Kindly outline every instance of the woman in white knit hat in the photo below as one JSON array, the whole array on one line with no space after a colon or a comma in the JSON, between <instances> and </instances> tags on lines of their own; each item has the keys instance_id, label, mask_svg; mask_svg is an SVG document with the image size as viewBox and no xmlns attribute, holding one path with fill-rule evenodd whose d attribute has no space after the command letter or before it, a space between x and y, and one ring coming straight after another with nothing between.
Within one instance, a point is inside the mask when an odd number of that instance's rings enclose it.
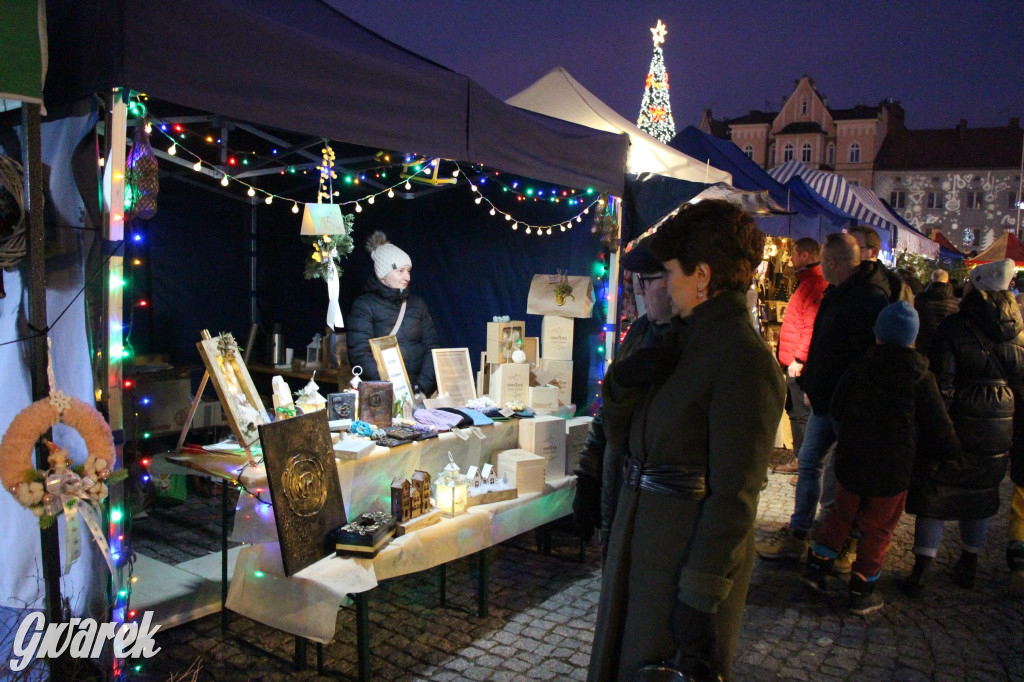
<instances>
[{"instance_id":1,"label":"woman in white knit hat","mask_svg":"<svg viewBox=\"0 0 1024 682\"><path fill-rule=\"evenodd\" d=\"M367 241L366 246L372 258L375 276L366 283L366 292L356 299L347 318L347 338L349 359L353 367L359 365L363 370L361 378L365 380L381 380L368 339L393 335L397 337L406 370L414 390L429 396L437 389L430 349L439 347L438 337L428 309L421 297L408 293L412 264L408 253L387 241L385 233L376 230Z\"/></svg>"}]
</instances>

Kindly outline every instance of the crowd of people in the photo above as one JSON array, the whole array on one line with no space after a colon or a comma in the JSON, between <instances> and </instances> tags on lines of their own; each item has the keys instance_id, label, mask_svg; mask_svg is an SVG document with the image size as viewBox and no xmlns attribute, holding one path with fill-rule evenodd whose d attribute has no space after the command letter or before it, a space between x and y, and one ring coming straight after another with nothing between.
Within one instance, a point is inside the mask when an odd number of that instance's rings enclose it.
<instances>
[{"instance_id":1,"label":"crowd of people","mask_svg":"<svg viewBox=\"0 0 1024 682\"><path fill-rule=\"evenodd\" d=\"M894 529L904 513L915 514L914 568L899 584L911 598L924 594L947 520L957 522L962 553L954 568L955 584L971 589L990 520L1000 509L999 487L1009 470L1014 486L1006 554L1011 592L1024 596L1024 320L1009 285L1016 272L1012 259L975 266L961 293L938 268L925 288L878 262L881 240L873 228L862 226L829 236L823 244L800 238L790 253L797 283L784 316L775 357L751 324L744 297L765 241L749 216L725 201L706 201L684 209L623 257L642 305L653 291L646 315L633 327L605 377L603 406L581 458L573 519L584 538L600 528L605 551L600 605L589 679L653 679L667 670L699 680L728 679L755 555L769 561L807 562L799 579L819 593L833 576L848 574L849 611L864 616L885 606L877 587ZM775 469L796 473L794 509L788 523L763 544L753 540L758 498L784 407L792 427L795 461Z\"/></svg>"}]
</instances>

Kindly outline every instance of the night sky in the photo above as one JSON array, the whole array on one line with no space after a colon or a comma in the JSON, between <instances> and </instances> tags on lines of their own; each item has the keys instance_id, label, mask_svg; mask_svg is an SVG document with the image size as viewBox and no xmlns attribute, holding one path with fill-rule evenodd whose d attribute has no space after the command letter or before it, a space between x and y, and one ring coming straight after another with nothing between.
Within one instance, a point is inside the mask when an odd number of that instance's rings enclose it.
<instances>
[{"instance_id":1,"label":"night sky","mask_svg":"<svg viewBox=\"0 0 1024 682\"><path fill-rule=\"evenodd\" d=\"M563 66L588 89L629 120L636 121L653 47L650 30L660 18L668 28L664 51L676 129L698 124L702 110L710 106L716 118L740 116L753 109L777 111L801 75L810 75L832 108L847 108L859 104L875 105L887 97L901 102L909 129L953 127L964 117L971 127L1005 125L1010 117L1024 117L1024 2L1007 0L968 3L961 0L894 2L756 2L565 0L388 0L327 0L354 19L392 41L473 79L503 99L520 91L557 66Z\"/></svg>"}]
</instances>

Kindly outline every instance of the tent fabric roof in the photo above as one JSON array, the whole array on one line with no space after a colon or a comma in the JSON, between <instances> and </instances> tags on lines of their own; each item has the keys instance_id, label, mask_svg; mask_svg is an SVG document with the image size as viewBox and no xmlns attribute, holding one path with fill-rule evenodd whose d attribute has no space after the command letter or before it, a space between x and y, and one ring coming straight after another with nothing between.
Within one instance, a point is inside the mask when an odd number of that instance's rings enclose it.
<instances>
[{"instance_id":1,"label":"tent fabric roof","mask_svg":"<svg viewBox=\"0 0 1024 682\"><path fill-rule=\"evenodd\" d=\"M956 255L962 256L963 252L950 241L941 230L937 229L933 232L932 239L939 244L940 248L950 252Z\"/></svg>"},{"instance_id":2,"label":"tent fabric roof","mask_svg":"<svg viewBox=\"0 0 1024 682\"><path fill-rule=\"evenodd\" d=\"M360 145L481 164L537 180L621 195L628 142L625 137L581 128L567 134L567 125L547 122L509 107L467 78L384 39L320 0L121 0L51 0L46 3L50 56L44 99L49 106L65 104L121 86L188 107L262 125Z\"/></svg>"},{"instance_id":3,"label":"tent fabric roof","mask_svg":"<svg viewBox=\"0 0 1024 682\"><path fill-rule=\"evenodd\" d=\"M1024 245L1012 232L1006 231L987 248L973 257L966 259L966 264L973 265L1002 260L1008 258L1014 260L1017 267L1024 267Z\"/></svg>"},{"instance_id":4,"label":"tent fabric roof","mask_svg":"<svg viewBox=\"0 0 1024 682\"><path fill-rule=\"evenodd\" d=\"M628 173L652 173L678 179L709 184L732 181L730 174L700 162L672 148L644 132L616 112L581 85L563 67L557 67L522 91L506 100L508 104L603 131L628 134L630 141Z\"/></svg>"},{"instance_id":5,"label":"tent fabric roof","mask_svg":"<svg viewBox=\"0 0 1024 682\"><path fill-rule=\"evenodd\" d=\"M777 180L784 183L795 176L799 176L807 185L833 205L862 222L886 230L895 230L896 240L895 248L907 250L933 258L938 254L938 245L920 233L894 213L869 189L848 183L843 177L837 174L813 170L797 160L790 160L768 172Z\"/></svg>"}]
</instances>

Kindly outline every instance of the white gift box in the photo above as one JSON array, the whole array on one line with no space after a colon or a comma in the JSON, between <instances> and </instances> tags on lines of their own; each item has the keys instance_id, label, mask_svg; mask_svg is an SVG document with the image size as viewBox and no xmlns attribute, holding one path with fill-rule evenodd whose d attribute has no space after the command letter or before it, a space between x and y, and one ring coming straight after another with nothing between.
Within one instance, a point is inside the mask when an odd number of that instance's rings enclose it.
<instances>
[{"instance_id":1,"label":"white gift box","mask_svg":"<svg viewBox=\"0 0 1024 682\"><path fill-rule=\"evenodd\" d=\"M565 421L566 429L566 474L572 474L578 464L593 420L591 416L572 417Z\"/></svg>"},{"instance_id":2,"label":"white gift box","mask_svg":"<svg viewBox=\"0 0 1024 682\"><path fill-rule=\"evenodd\" d=\"M572 360L573 354L574 322L573 318L545 315L542 319L540 358L544 359L559 360Z\"/></svg>"},{"instance_id":3,"label":"white gift box","mask_svg":"<svg viewBox=\"0 0 1024 682\"><path fill-rule=\"evenodd\" d=\"M559 403L559 388L556 386L531 386L528 390L528 405L538 414L550 414L557 410Z\"/></svg>"},{"instance_id":4,"label":"white gift box","mask_svg":"<svg viewBox=\"0 0 1024 682\"><path fill-rule=\"evenodd\" d=\"M505 363L489 366L489 375L487 379L490 396L499 407L505 406L507 402L519 401L525 405L529 398L529 386L530 370L528 364Z\"/></svg>"},{"instance_id":5,"label":"white gift box","mask_svg":"<svg viewBox=\"0 0 1024 682\"><path fill-rule=\"evenodd\" d=\"M557 479L565 476L566 462L566 439L565 420L558 417L540 415L532 419L523 419L519 421L518 442L520 448L546 458L545 479Z\"/></svg>"},{"instance_id":6,"label":"white gift box","mask_svg":"<svg viewBox=\"0 0 1024 682\"><path fill-rule=\"evenodd\" d=\"M542 359L539 364L542 375L549 384L559 387L559 404L564 405L570 405L572 401L573 365L572 360L560 360Z\"/></svg>"},{"instance_id":7,"label":"white gift box","mask_svg":"<svg viewBox=\"0 0 1024 682\"><path fill-rule=\"evenodd\" d=\"M496 453L497 472L499 477L504 477L510 486L517 488L519 495L536 492L543 492L546 462L545 458L522 449L512 449Z\"/></svg>"}]
</instances>

